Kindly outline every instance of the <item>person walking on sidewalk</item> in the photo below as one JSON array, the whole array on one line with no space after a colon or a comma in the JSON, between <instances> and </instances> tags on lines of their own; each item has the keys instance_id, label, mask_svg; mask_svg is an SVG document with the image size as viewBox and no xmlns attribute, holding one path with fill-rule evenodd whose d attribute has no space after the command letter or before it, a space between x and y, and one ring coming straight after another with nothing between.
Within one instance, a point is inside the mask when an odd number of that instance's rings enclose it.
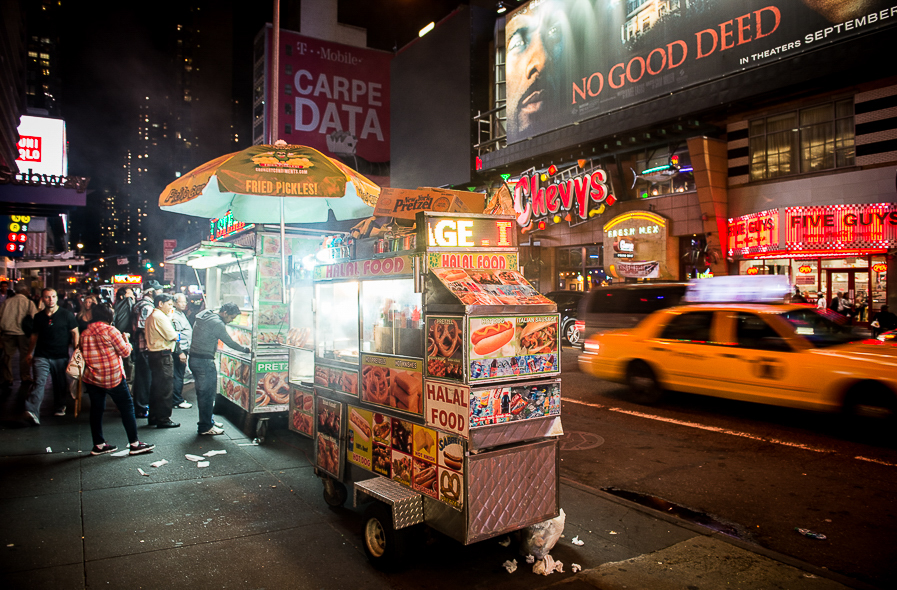
<instances>
[{"instance_id":1,"label":"person walking on sidewalk","mask_svg":"<svg viewBox=\"0 0 897 590\"><path fill-rule=\"evenodd\" d=\"M151 377L151 383L149 405L149 424L161 428L175 428L181 425L171 420L173 404L173 353L176 347L178 335L173 326L169 317L173 309L171 295L160 293L154 297L155 307L145 322L145 333Z\"/></svg>"},{"instance_id":2,"label":"person walking on sidewalk","mask_svg":"<svg viewBox=\"0 0 897 590\"><path fill-rule=\"evenodd\" d=\"M22 326L24 318L29 315L32 319L37 312L35 304L28 296L30 289L24 281L20 281L15 286L15 295L5 300L0 308L0 342L2 342L2 385L3 390L11 390L13 379L12 365L14 355L18 350L19 358L20 378L23 384L28 384L32 382L31 368L26 359L30 344L30 334L25 334Z\"/></svg>"},{"instance_id":3,"label":"person walking on sidewalk","mask_svg":"<svg viewBox=\"0 0 897 590\"><path fill-rule=\"evenodd\" d=\"M127 334L130 342L132 335L131 315L134 305L134 291L130 288L122 287L117 290L117 299L114 305L113 312L114 312L112 324L117 330L123 334ZM134 381L134 352L132 347L132 351L131 355L123 359L124 368L129 391L133 391Z\"/></svg>"},{"instance_id":4,"label":"person walking on sidewalk","mask_svg":"<svg viewBox=\"0 0 897 590\"><path fill-rule=\"evenodd\" d=\"M172 324L178 335L178 348L173 355L173 403L175 408L184 409L192 408L192 404L186 401L182 394L187 362L192 336L193 329L184 312L187 306L186 296L182 293L178 293L172 296L174 307L171 317Z\"/></svg>"},{"instance_id":5,"label":"person walking on sidewalk","mask_svg":"<svg viewBox=\"0 0 897 590\"><path fill-rule=\"evenodd\" d=\"M136 349L133 356L135 365L133 395L136 408L136 418L147 418L151 384L151 372L149 366L146 341L144 333L146 320L154 309L154 296L157 288L161 293L161 285L156 281L150 281L141 298L135 305L132 311L132 337L136 337Z\"/></svg>"},{"instance_id":6,"label":"person walking on sidewalk","mask_svg":"<svg viewBox=\"0 0 897 590\"><path fill-rule=\"evenodd\" d=\"M66 411L67 377L65 370L70 356L69 346L78 348L79 334L77 320L72 312L59 306L56 289L45 288L42 292L43 309L35 315L33 331L30 341L30 348L26 358L29 363L33 365L35 381L34 386L25 401L26 417L35 425L39 425L39 414L48 375L51 379L54 397L55 416L64 416Z\"/></svg>"},{"instance_id":7,"label":"person walking on sidewalk","mask_svg":"<svg viewBox=\"0 0 897 590\"><path fill-rule=\"evenodd\" d=\"M93 443L91 455L100 455L116 451L117 447L107 443L104 437L102 425L107 395L111 397L119 411L122 423L129 441L128 449L131 456L153 451L154 445L139 441L133 403L124 374L122 359L129 357L132 350L128 334L123 334L109 323L113 321L114 313L106 305L96 305L93 310L92 320L82 335L81 346L85 362L85 367L82 378L90 401L90 424Z\"/></svg>"},{"instance_id":8,"label":"person walking on sidewalk","mask_svg":"<svg viewBox=\"0 0 897 590\"><path fill-rule=\"evenodd\" d=\"M214 398L218 381L214 358L219 340L232 349L249 354L250 349L242 346L234 341L227 332L226 325L242 313L235 303L224 303L218 312L206 310L198 314L194 325L189 360L189 366L194 375L199 417L198 430L199 435L219 435L224 433L222 427L213 421Z\"/></svg>"}]
</instances>

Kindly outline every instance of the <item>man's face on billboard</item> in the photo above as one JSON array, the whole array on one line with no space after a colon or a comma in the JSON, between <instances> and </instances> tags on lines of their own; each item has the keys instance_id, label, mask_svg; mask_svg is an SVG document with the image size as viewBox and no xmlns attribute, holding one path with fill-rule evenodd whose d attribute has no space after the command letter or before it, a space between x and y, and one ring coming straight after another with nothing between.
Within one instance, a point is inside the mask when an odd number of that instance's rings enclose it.
<instances>
[{"instance_id":1,"label":"man's face on billboard","mask_svg":"<svg viewBox=\"0 0 897 590\"><path fill-rule=\"evenodd\" d=\"M507 42L506 59L507 117L509 135L525 134L540 120L548 116L550 109L560 107L556 103L558 96L558 78L564 46L563 27L552 9L558 6L548 1L530 13L514 16L506 27Z\"/></svg>"}]
</instances>

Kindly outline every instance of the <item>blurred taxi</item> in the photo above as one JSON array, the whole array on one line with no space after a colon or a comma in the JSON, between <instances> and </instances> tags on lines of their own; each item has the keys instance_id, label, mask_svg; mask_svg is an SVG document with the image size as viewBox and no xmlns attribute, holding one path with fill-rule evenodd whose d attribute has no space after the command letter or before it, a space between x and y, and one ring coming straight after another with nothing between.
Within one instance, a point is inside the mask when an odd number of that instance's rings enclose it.
<instances>
[{"instance_id":1,"label":"blurred taxi","mask_svg":"<svg viewBox=\"0 0 897 590\"><path fill-rule=\"evenodd\" d=\"M698 303L669 308L655 312L633 329L618 330L587 337L579 361L581 370L606 380L629 384L633 400L643 403L653 403L659 400L664 389L791 407L827 411L846 410L855 415L895 417L897 410L897 346L882 346L878 340L864 340L839 323L833 313L805 305L757 303Z\"/></svg>"}]
</instances>

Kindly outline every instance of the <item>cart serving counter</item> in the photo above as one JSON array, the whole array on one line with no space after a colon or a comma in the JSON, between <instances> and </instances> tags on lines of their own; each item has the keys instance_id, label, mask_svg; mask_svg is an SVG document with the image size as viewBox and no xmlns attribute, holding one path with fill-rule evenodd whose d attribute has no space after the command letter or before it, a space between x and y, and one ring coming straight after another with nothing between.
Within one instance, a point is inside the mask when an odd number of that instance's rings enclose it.
<instances>
[{"instance_id":1,"label":"cart serving counter","mask_svg":"<svg viewBox=\"0 0 897 590\"><path fill-rule=\"evenodd\" d=\"M422 522L463 543L473 543L555 517L558 513L558 436L562 434L560 415L560 362L559 317L554 303L537 292L519 272L515 225L512 217L442 213L419 213L413 237L396 236L386 242L359 240L354 258L317 266L314 271L314 337L301 358L313 364L311 380L292 380L291 425L315 438L316 472L324 479L326 500L335 506L345 502L351 484L355 503L370 502L365 518L364 545L374 563L397 560L402 535L410 526ZM310 370L294 371L291 355L290 377Z\"/></svg>"},{"instance_id":2,"label":"cart serving counter","mask_svg":"<svg viewBox=\"0 0 897 590\"><path fill-rule=\"evenodd\" d=\"M279 226L249 226L220 240L205 241L168 257L166 263L187 264L196 270L205 269L206 273L204 285L206 308L217 309L226 302L236 303L243 313L226 328L234 341L253 350L250 354L243 354L220 345L216 358L218 373L218 393L246 413L245 430L254 430L259 440L264 440L268 425L268 417L275 413L285 414L289 407L288 368L289 305L284 303L281 255L281 236ZM285 232L286 256L288 260L299 260L317 253L324 235L320 232L289 228ZM305 300L310 313L310 297Z\"/></svg>"}]
</instances>

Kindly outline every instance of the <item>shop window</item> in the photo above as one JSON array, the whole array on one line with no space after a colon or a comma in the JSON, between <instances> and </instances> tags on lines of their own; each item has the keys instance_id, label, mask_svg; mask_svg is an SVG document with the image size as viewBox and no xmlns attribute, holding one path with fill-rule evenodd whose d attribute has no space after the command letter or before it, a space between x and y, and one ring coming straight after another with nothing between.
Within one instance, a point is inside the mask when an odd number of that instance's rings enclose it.
<instances>
[{"instance_id":1,"label":"shop window","mask_svg":"<svg viewBox=\"0 0 897 590\"><path fill-rule=\"evenodd\" d=\"M853 103L851 98L752 121L749 125L750 174L751 180L761 180L796 174L813 172L855 165L855 152Z\"/></svg>"}]
</instances>

